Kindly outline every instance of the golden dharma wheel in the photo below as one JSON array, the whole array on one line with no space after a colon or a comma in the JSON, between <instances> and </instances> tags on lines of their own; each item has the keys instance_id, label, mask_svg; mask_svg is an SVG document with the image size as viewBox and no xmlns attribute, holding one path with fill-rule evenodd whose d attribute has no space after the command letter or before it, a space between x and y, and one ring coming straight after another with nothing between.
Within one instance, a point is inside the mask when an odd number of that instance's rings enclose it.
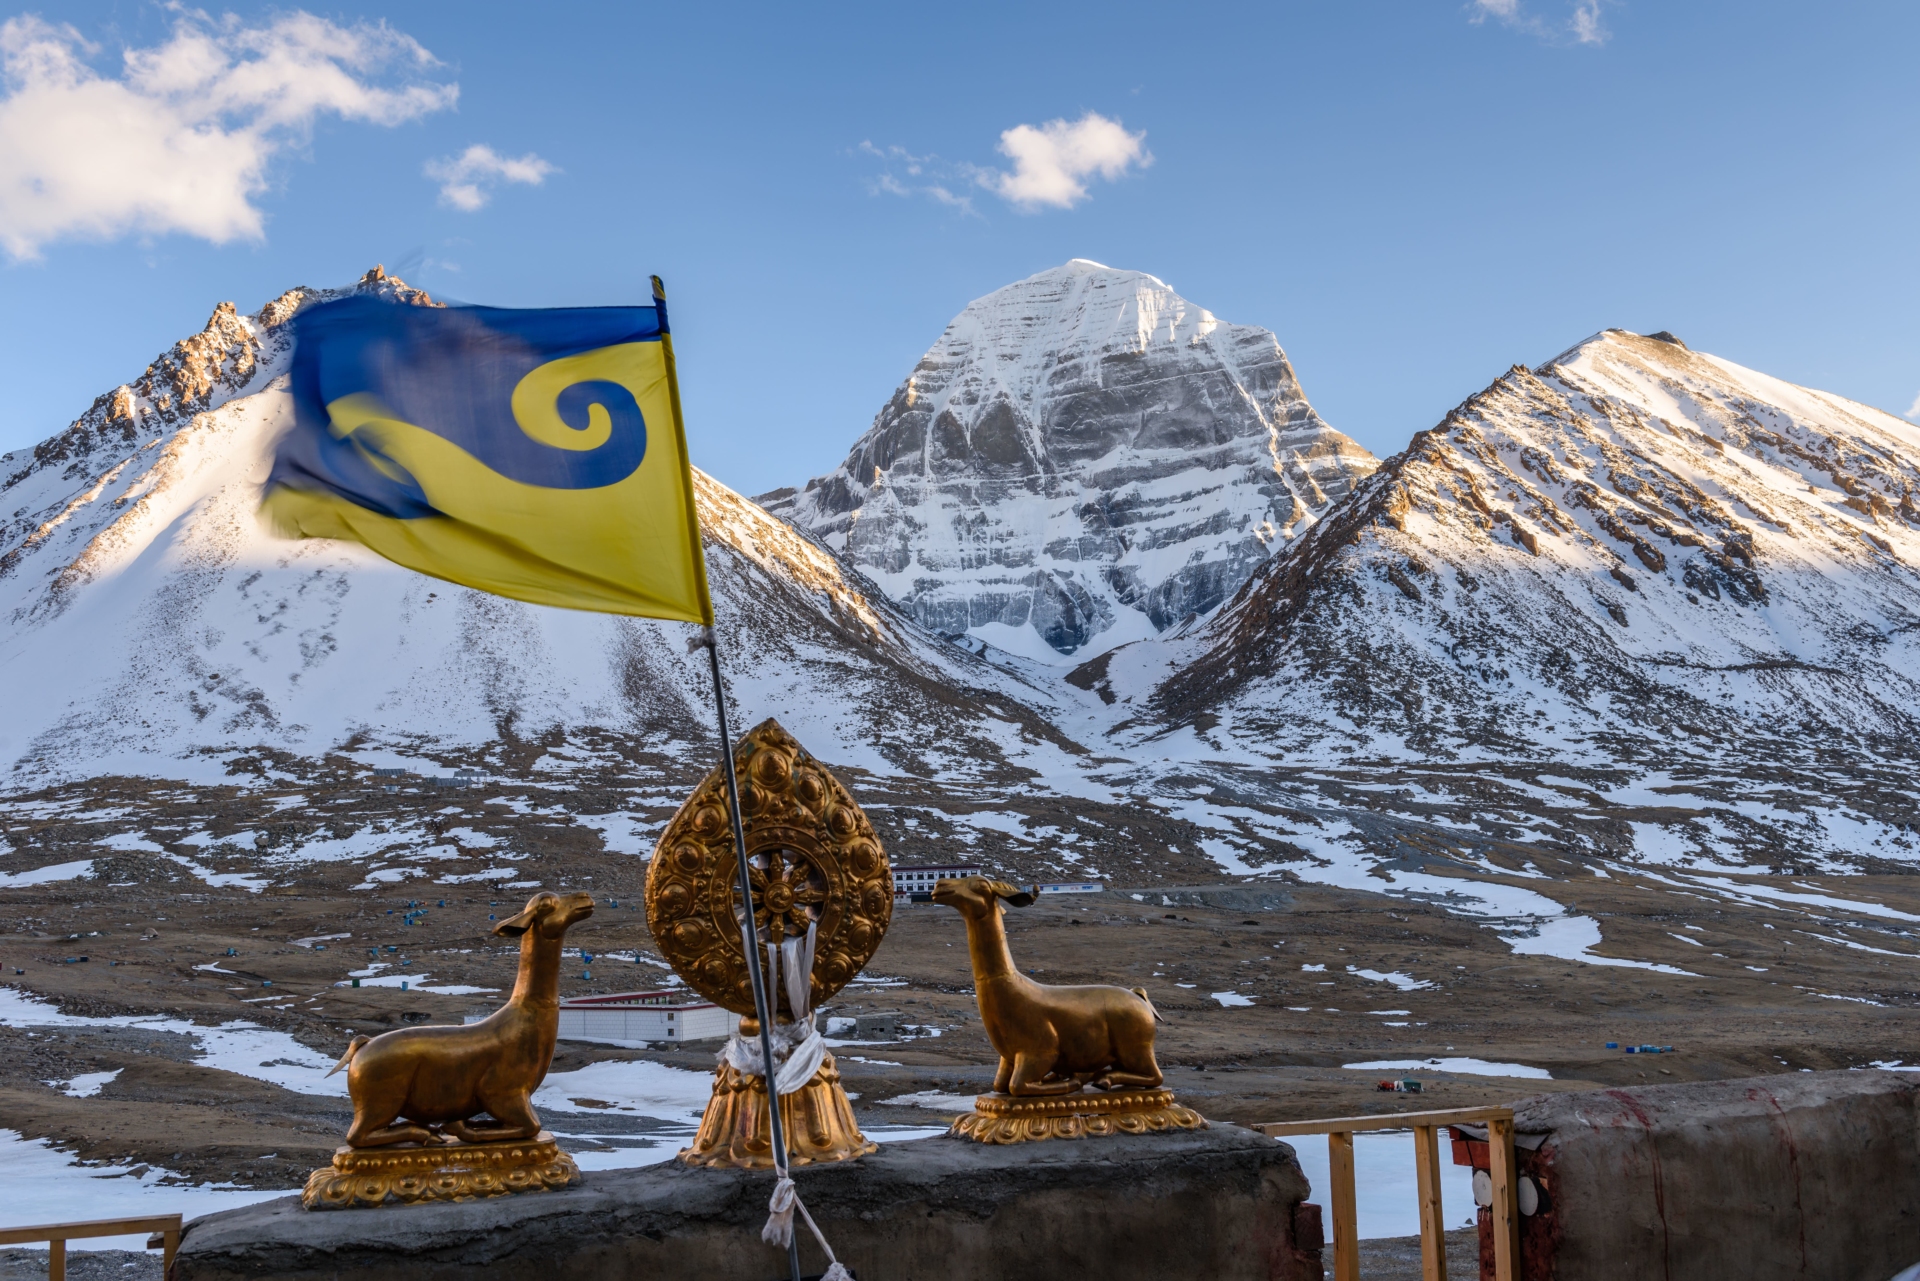
<instances>
[{"instance_id":1,"label":"golden dharma wheel","mask_svg":"<svg viewBox=\"0 0 1920 1281\"><path fill-rule=\"evenodd\" d=\"M868 819L844 787L775 721L770 718L744 737L735 756L757 928L762 945L805 937L811 923L816 932L810 1003L816 1009L856 976L875 953L890 923L893 893L890 865ZM645 899L648 922L658 948L684 980L703 997L738 1014L753 1015L754 1001L742 935L738 876L722 771L717 766L674 816L660 838L650 864ZM775 996L778 1014L792 1016L783 980Z\"/></svg>"}]
</instances>

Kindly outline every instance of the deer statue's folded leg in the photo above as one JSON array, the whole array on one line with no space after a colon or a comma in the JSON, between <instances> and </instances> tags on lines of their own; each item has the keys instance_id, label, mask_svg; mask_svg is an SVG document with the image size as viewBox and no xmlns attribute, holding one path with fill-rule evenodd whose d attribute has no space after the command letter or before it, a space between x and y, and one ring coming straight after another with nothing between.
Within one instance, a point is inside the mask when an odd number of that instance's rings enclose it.
<instances>
[{"instance_id":1,"label":"deer statue's folded leg","mask_svg":"<svg viewBox=\"0 0 1920 1281\"><path fill-rule=\"evenodd\" d=\"M1070 1078L1052 1081L1046 1079L1057 1057L1057 1051L1041 1055L1024 1053L1017 1054L1006 1094L1018 1097L1027 1097L1071 1093L1079 1089L1079 1083Z\"/></svg>"},{"instance_id":2,"label":"deer statue's folded leg","mask_svg":"<svg viewBox=\"0 0 1920 1281\"><path fill-rule=\"evenodd\" d=\"M499 1098L484 1100L495 1123L481 1126L459 1121L448 1124L445 1129L467 1142L507 1142L534 1138L541 1131L541 1123L525 1094L518 1093Z\"/></svg>"},{"instance_id":3,"label":"deer statue's folded leg","mask_svg":"<svg viewBox=\"0 0 1920 1281\"><path fill-rule=\"evenodd\" d=\"M1164 1074L1158 1066L1152 1042L1152 1027L1150 1023L1142 1030L1142 1034L1125 1040L1118 1046L1117 1060L1111 1069L1102 1074L1096 1083L1101 1090L1128 1087L1145 1088L1157 1088L1164 1083Z\"/></svg>"},{"instance_id":4,"label":"deer statue's folded leg","mask_svg":"<svg viewBox=\"0 0 1920 1281\"><path fill-rule=\"evenodd\" d=\"M383 1124L369 1124L370 1118L364 1114L357 1114L346 1136L347 1145L356 1148L370 1148L408 1142L432 1144L442 1141L427 1127L407 1122L391 1124L396 1118L388 1117Z\"/></svg>"},{"instance_id":5,"label":"deer statue's folded leg","mask_svg":"<svg viewBox=\"0 0 1920 1281\"><path fill-rule=\"evenodd\" d=\"M442 1127L444 1132L466 1143L481 1143L510 1140L518 1136L517 1132L503 1129L495 1125L485 1124L474 1124L469 1120L453 1120Z\"/></svg>"}]
</instances>

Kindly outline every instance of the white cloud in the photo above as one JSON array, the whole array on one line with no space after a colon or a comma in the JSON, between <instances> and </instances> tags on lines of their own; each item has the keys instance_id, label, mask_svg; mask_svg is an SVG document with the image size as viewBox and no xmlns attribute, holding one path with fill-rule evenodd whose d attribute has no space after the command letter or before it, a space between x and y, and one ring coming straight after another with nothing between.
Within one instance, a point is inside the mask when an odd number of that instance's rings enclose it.
<instances>
[{"instance_id":1,"label":"white cloud","mask_svg":"<svg viewBox=\"0 0 1920 1281\"><path fill-rule=\"evenodd\" d=\"M1916 395L1914 402L1904 416L1911 420L1920 421L1920 395Z\"/></svg>"},{"instance_id":2,"label":"white cloud","mask_svg":"<svg viewBox=\"0 0 1920 1281\"><path fill-rule=\"evenodd\" d=\"M459 86L415 79L436 61L417 41L380 23L343 26L302 11L283 13L258 26L184 10L164 44L124 50L119 77L102 76L84 59L96 51L75 29L26 15L0 25L0 241L15 259L35 258L43 245L62 238L181 232L219 244L263 235L263 214L252 201L268 187L271 160L305 141L315 119L324 114L388 127L454 105ZM392 70L402 82L388 88L377 79Z\"/></svg>"},{"instance_id":3,"label":"white cloud","mask_svg":"<svg viewBox=\"0 0 1920 1281\"><path fill-rule=\"evenodd\" d=\"M1605 43L1609 34L1601 24L1600 15L1603 0L1584 0L1576 5L1570 26L1577 43L1597 45Z\"/></svg>"},{"instance_id":4,"label":"white cloud","mask_svg":"<svg viewBox=\"0 0 1920 1281\"><path fill-rule=\"evenodd\" d=\"M1610 0L1573 0L1570 15L1563 21L1550 21L1526 10L1520 0L1471 0L1468 5L1469 21L1477 25L1492 17L1505 25L1555 43L1569 41L1585 45L1603 45L1610 36L1602 21L1602 10Z\"/></svg>"},{"instance_id":5,"label":"white cloud","mask_svg":"<svg viewBox=\"0 0 1920 1281\"><path fill-rule=\"evenodd\" d=\"M998 150L1015 162L1012 173L987 171L979 176L980 182L1016 206L1031 209L1043 206L1071 208L1089 195L1084 180L1096 176L1111 181L1122 177L1130 168L1151 165L1152 158L1143 145L1145 133L1129 134L1119 122L1089 111L1077 121L1053 120L1041 126L1019 125L1002 133Z\"/></svg>"},{"instance_id":6,"label":"white cloud","mask_svg":"<svg viewBox=\"0 0 1920 1281\"><path fill-rule=\"evenodd\" d=\"M917 155L897 145L882 148L864 140L858 147L859 152L882 161L887 167L880 175L869 182L869 193L892 195L907 198L923 196L968 215L976 214L969 196L958 194L953 188L971 182L980 169L970 165L949 165L933 154Z\"/></svg>"},{"instance_id":7,"label":"white cloud","mask_svg":"<svg viewBox=\"0 0 1920 1281\"><path fill-rule=\"evenodd\" d=\"M493 185L500 182L539 186L547 176L557 171L555 166L531 152L519 158L503 157L486 145L474 144L457 157L428 161L423 172L439 184L442 203L470 212L482 208L491 197Z\"/></svg>"},{"instance_id":8,"label":"white cloud","mask_svg":"<svg viewBox=\"0 0 1920 1281\"><path fill-rule=\"evenodd\" d=\"M968 189L985 188L1025 211L1042 207L1071 208L1088 197L1087 180L1097 177L1112 181L1154 161L1144 146L1145 133L1128 133L1120 123L1090 111L1076 121L1056 119L1038 127L1022 123L1000 134L999 151L1014 161L1011 171L963 162L949 162L932 153L917 154L897 145L881 147L864 140L856 150L881 162L886 168L868 183L870 194L925 198L977 217Z\"/></svg>"}]
</instances>

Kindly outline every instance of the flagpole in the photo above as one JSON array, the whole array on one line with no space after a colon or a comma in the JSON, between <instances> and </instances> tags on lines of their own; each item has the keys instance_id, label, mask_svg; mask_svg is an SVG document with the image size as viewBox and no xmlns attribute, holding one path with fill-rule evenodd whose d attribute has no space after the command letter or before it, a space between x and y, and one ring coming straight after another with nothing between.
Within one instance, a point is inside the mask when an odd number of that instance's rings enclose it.
<instances>
[{"instance_id":1,"label":"flagpole","mask_svg":"<svg viewBox=\"0 0 1920 1281\"><path fill-rule=\"evenodd\" d=\"M769 1133L778 1177L790 1178L787 1146L776 1083L771 1031L776 1013L763 969L751 887L751 873L741 813L732 740L728 726L724 690L704 566L704 552L689 491L689 518L693 522L692 541L700 571L702 599L707 602L708 616L695 643L707 649L714 694L721 757L736 858L738 884L744 909L743 936L753 992L769 1111ZM687 454L671 334L667 326L664 286L660 276L651 276L652 291L659 318L671 408L683 460ZM788 1251L791 1281L802 1281L797 1235L789 1240Z\"/></svg>"}]
</instances>

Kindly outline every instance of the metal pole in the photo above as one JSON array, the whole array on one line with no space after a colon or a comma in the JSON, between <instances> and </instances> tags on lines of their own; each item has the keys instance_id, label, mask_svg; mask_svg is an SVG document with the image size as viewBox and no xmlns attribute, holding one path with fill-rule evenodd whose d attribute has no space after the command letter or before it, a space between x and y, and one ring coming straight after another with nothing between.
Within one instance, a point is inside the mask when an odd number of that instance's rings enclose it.
<instances>
[{"instance_id":1,"label":"metal pole","mask_svg":"<svg viewBox=\"0 0 1920 1281\"><path fill-rule=\"evenodd\" d=\"M768 989L760 953L731 736L729 730L700 531L687 453L672 339L667 322L664 282L656 274L651 281L663 352L674 431L684 467L683 493L699 594L704 604L704 622L699 635L709 654L729 812L736 853L738 881L745 915L743 932L759 1030L770 1117L769 1131L777 1174L790 1179L783 1120L774 1078L771 1030L776 1006ZM796 1235L788 1245L791 1281L802 1281Z\"/></svg>"},{"instance_id":2,"label":"metal pole","mask_svg":"<svg viewBox=\"0 0 1920 1281\"><path fill-rule=\"evenodd\" d=\"M790 1177L783 1121L774 1077L771 1028L775 1013L760 959L760 948L751 893L750 868L738 798L738 790L732 742L728 726L715 632L711 627L703 628L703 640L709 654L721 744L721 754L736 854L738 879L745 911L743 928L758 1023L770 1116L770 1133L776 1169L780 1177ZM797 1232L788 1247L791 1281L802 1281Z\"/></svg>"}]
</instances>

